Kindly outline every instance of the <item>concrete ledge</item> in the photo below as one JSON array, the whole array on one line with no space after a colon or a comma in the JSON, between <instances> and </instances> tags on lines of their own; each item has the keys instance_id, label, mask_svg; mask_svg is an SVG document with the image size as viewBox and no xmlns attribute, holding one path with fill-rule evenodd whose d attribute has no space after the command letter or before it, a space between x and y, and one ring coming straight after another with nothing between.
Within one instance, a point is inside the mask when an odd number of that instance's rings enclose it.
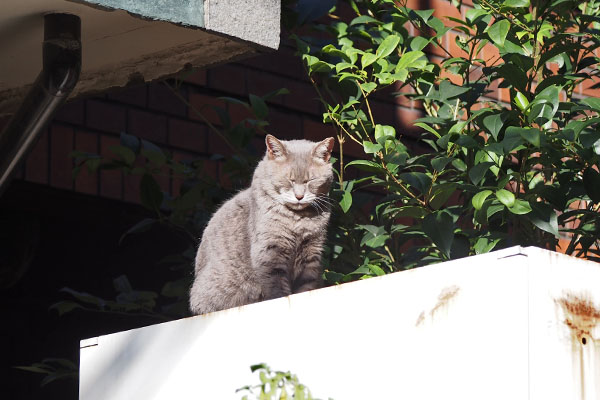
<instances>
[{"instance_id":1,"label":"concrete ledge","mask_svg":"<svg viewBox=\"0 0 600 400\"><path fill-rule=\"evenodd\" d=\"M83 55L81 79L71 97L102 92L111 88L152 81L174 75L184 69L211 66L277 49L279 45L280 25L280 0L164 0L158 1L128 0L91 0L87 1L43 0L4 0L0 6L0 49L4 61L0 65L0 116L14 113L31 84L41 70L43 30L43 16L50 12L73 13L82 19L82 41Z\"/></svg>"},{"instance_id":2,"label":"concrete ledge","mask_svg":"<svg viewBox=\"0 0 600 400\"><path fill-rule=\"evenodd\" d=\"M82 341L80 363L80 400L153 399L238 399L236 388L259 382L249 369L249 365L264 362L277 370L291 370L310 388L314 396L340 400L363 399L523 399L536 400L559 399L599 399L600 393L600 265L540 249L515 247L501 251L301 294L210 314L113 334Z\"/></svg>"}]
</instances>

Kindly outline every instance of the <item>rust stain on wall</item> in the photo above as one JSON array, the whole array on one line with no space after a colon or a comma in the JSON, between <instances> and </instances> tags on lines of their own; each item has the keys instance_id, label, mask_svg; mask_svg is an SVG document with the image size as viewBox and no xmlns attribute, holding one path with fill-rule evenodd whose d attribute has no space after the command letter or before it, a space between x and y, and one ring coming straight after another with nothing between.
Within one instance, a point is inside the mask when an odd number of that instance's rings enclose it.
<instances>
[{"instance_id":1,"label":"rust stain on wall","mask_svg":"<svg viewBox=\"0 0 600 400\"><path fill-rule=\"evenodd\" d=\"M556 299L555 303L559 305L563 312L564 317L563 322L570 330L574 387L578 392L576 398L583 400L599 399L598 383L600 376L600 361L598 357L600 354L597 341L593 335L600 322L600 308L595 305L590 295L566 293L562 298Z\"/></svg>"},{"instance_id":2,"label":"rust stain on wall","mask_svg":"<svg viewBox=\"0 0 600 400\"><path fill-rule=\"evenodd\" d=\"M597 326L600 321L600 309L596 307L592 300L585 296L579 296L572 294L567 294L556 301L561 307L565 315L564 323L568 326L574 337L583 344L587 339L591 338L593 329Z\"/></svg>"},{"instance_id":3,"label":"rust stain on wall","mask_svg":"<svg viewBox=\"0 0 600 400\"><path fill-rule=\"evenodd\" d=\"M433 308L429 312L430 317L434 318L436 313L441 309L448 306L451 300L456 297L460 290L458 286L453 285L443 288L437 298L437 302ZM416 321L415 326L419 326L424 322L426 314L424 310L419 316Z\"/></svg>"}]
</instances>

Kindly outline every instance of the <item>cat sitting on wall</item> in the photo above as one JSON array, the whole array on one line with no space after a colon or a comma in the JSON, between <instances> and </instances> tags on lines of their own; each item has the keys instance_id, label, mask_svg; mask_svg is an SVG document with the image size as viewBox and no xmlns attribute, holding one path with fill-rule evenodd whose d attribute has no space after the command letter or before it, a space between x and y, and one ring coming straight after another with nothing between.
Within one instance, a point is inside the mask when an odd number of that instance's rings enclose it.
<instances>
[{"instance_id":1,"label":"cat sitting on wall","mask_svg":"<svg viewBox=\"0 0 600 400\"><path fill-rule=\"evenodd\" d=\"M202 314L301 292L317 288L321 285L321 254L330 215L330 210L327 196L333 179L332 167L329 161L335 138L329 138L317 143L305 140L280 141L271 135L266 135L267 152L255 170L251 186L223 204L212 217L205 230L195 259L195 277L190 293L190 308L193 314Z\"/></svg>"}]
</instances>

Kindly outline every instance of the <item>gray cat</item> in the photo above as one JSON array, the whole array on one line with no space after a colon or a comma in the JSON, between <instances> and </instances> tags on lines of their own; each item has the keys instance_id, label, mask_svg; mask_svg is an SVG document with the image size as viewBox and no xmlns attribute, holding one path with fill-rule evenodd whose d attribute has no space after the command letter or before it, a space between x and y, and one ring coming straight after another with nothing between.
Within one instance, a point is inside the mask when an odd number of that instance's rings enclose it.
<instances>
[{"instance_id":1,"label":"gray cat","mask_svg":"<svg viewBox=\"0 0 600 400\"><path fill-rule=\"evenodd\" d=\"M332 137L317 143L305 140L280 141L271 135L266 135L267 152L255 170L251 186L223 204L212 217L204 232L195 260L195 278L190 293L190 309L195 314L202 314L315 289L321 285L321 254L330 213L327 195L333 179L332 167L329 161L334 142Z\"/></svg>"}]
</instances>

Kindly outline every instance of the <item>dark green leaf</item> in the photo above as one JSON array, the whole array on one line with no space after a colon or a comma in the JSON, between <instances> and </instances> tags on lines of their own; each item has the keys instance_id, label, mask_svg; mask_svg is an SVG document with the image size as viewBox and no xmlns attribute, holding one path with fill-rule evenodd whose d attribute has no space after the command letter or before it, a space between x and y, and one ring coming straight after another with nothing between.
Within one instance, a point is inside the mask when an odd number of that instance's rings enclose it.
<instances>
[{"instance_id":1,"label":"dark green leaf","mask_svg":"<svg viewBox=\"0 0 600 400\"><path fill-rule=\"evenodd\" d=\"M430 207L436 210L442 207L455 192L458 185L457 183L450 182L436 185L432 188L431 193L428 200Z\"/></svg>"},{"instance_id":2,"label":"dark green leaf","mask_svg":"<svg viewBox=\"0 0 600 400\"><path fill-rule=\"evenodd\" d=\"M474 167L470 169L468 173L469 177L473 183L473 184L477 185L481 182L484 177L486 173L494 163L492 162L484 162L474 166Z\"/></svg>"},{"instance_id":3,"label":"dark green leaf","mask_svg":"<svg viewBox=\"0 0 600 400\"><path fill-rule=\"evenodd\" d=\"M600 174L592 168L587 168L583 174L583 183L587 194L594 203L600 202Z\"/></svg>"},{"instance_id":4,"label":"dark green leaf","mask_svg":"<svg viewBox=\"0 0 600 400\"><path fill-rule=\"evenodd\" d=\"M493 114L487 116L483 118L483 124L484 126L492 136L497 141L498 134L502 128L504 123L502 116L502 114Z\"/></svg>"},{"instance_id":5,"label":"dark green leaf","mask_svg":"<svg viewBox=\"0 0 600 400\"><path fill-rule=\"evenodd\" d=\"M250 94L249 97L250 102L254 115L259 119L264 119L266 118L268 113L268 109L266 104L264 100L262 98L252 94Z\"/></svg>"},{"instance_id":6,"label":"dark green leaf","mask_svg":"<svg viewBox=\"0 0 600 400\"><path fill-rule=\"evenodd\" d=\"M539 202L530 204L532 211L526 215L533 224L542 230L550 233L556 237L559 237L557 215L554 209L550 205L543 203Z\"/></svg>"},{"instance_id":7,"label":"dark green leaf","mask_svg":"<svg viewBox=\"0 0 600 400\"><path fill-rule=\"evenodd\" d=\"M423 231L440 250L449 258L454 236L454 225L452 217L444 211L438 211L428 215L423 219L422 226Z\"/></svg>"}]
</instances>

